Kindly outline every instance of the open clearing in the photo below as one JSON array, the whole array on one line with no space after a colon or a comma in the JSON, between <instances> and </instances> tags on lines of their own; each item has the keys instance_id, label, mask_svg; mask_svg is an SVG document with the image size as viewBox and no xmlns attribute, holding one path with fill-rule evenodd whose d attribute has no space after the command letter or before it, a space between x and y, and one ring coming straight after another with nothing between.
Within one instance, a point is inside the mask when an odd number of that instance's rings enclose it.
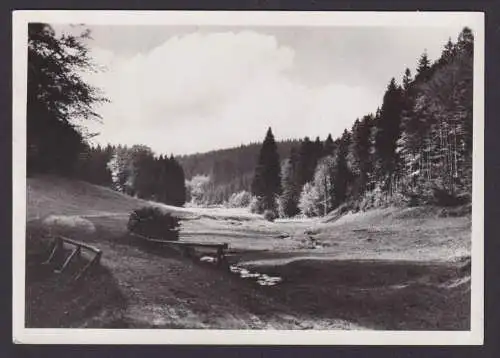
<instances>
[{"instance_id":1,"label":"open clearing","mask_svg":"<svg viewBox=\"0 0 500 358\"><path fill-rule=\"evenodd\" d=\"M131 210L150 203L86 183L50 177L28 178L28 203L26 313L27 327L178 328L248 329L350 329L469 330L471 218L469 214L457 216L441 208L389 208L345 215L336 220L330 219L278 220L272 224L241 209L210 209L162 207L182 218L181 240L229 243L229 262L247 270L282 278L281 282L273 286L260 286L254 279L218 269L209 264L186 258L173 249L160 251L146 248L127 234L126 224ZM91 244L103 250L102 266L78 285L66 284L67 274L55 275L38 264L47 256L48 241L42 235L60 233Z\"/></svg>"}]
</instances>

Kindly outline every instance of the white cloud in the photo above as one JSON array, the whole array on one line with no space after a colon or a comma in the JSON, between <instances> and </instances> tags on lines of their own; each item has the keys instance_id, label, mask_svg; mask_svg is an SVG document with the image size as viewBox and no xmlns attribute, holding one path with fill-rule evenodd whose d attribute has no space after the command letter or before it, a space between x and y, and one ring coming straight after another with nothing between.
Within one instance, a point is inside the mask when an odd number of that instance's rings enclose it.
<instances>
[{"instance_id":1,"label":"white cloud","mask_svg":"<svg viewBox=\"0 0 500 358\"><path fill-rule=\"evenodd\" d=\"M289 47L280 46L275 37L251 31L196 34L173 37L147 53L127 58L118 56L107 50L94 48L92 54L97 61L109 68L106 73L91 76L89 80L104 90L112 102L100 108L105 124L93 127L102 133L97 139L100 143L145 144L150 146L157 152L165 152L177 154L199 152L261 140L268 126L272 127L277 138L296 138L320 135L323 139L329 132L337 136L358 117L375 110L381 99L369 90L336 83L315 87L308 87L292 79L295 51Z\"/></svg>"}]
</instances>

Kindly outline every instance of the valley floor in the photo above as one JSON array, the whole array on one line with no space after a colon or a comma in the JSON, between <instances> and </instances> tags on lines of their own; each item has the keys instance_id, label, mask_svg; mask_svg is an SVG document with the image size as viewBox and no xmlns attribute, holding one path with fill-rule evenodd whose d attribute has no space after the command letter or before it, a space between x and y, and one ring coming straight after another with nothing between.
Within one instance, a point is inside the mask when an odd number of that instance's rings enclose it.
<instances>
[{"instance_id":1,"label":"valley floor","mask_svg":"<svg viewBox=\"0 0 500 358\"><path fill-rule=\"evenodd\" d=\"M252 278L241 278L239 274L222 270L196 260L185 258L174 250L154 250L147 248L127 234L126 225L130 211L148 203L96 186L47 177L28 179L28 210L26 312L27 327L179 328L244 329L343 329L468 330L470 323L470 272L471 222L470 215L453 216L439 208L386 208L334 218L266 221L241 209L208 209L163 207L182 218L181 240L229 243L229 263L248 270L279 277L283 280L275 286L261 286ZM65 283L65 275L56 276L38 266L49 242L41 236L49 231L62 233L103 249L102 266L85 281L77 286Z\"/></svg>"}]
</instances>

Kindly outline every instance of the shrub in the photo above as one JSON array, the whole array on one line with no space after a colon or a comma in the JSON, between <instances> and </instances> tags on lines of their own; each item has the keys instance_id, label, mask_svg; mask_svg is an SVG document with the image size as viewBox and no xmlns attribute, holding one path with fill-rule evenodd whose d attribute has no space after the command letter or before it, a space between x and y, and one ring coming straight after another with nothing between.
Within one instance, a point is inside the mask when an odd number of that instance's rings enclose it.
<instances>
[{"instance_id":1,"label":"shrub","mask_svg":"<svg viewBox=\"0 0 500 358\"><path fill-rule=\"evenodd\" d=\"M359 210L364 211L377 208L383 208L391 206L402 207L410 206L411 207L421 205L426 203L422 194L421 188L413 188L408 185L403 184L401 188L391 194L386 190L384 190L382 185L378 183L373 190L367 191L359 198L355 205Z\"/></svg>"},{"instance_id":2,"label":"shrub","mask_svg":"<svg viewBox=\"0 0 500 358\"><path fill-rule=\"evenodd\" d=\"M164 211L157 207L145 207L135 210L130 214L127 226L128 230L132 233L154 239L174 241L179 239L179 228L180 224L178 218L174 217L169 213Z\"/></svg>"},{"instance_id":3,"label":"shrub","mask_svg":"<svg viewBox=\"0 0 500 358\"><path fill-rule=\"evenodd\" d=\"M228 206L233 208L237 208L248 207L250 204L252 199L252 195L247 191L244 191L244 190L237 193L233 193L230 197L228 201Z\"/></svg>"},{"instance_id":4,"label":"shrub","mask_svg":"<svg viewBox=\"0 0 500 358\"><path fill-rule=\"evenodd\" d=\"M455 195L443 188L437 186L433 188L433 198L434 204L440 206L449 207L453 207L463 205L467 203L468 199L467 195Z\"/></svg>"},{"instance_id":5,"label":"shrub","mask_svg":"<svg viewBox=\"0 0 500 358\"><path fill-rule=\"evenodd\" d=\"M319 199L317 191L315 187L312 183L306 183L303 187L299 201L299 205L298 206L302 214L308 217L318 216L318 207Z\"/></svg>"},{"instance_id":6,"label":"shrub","mask_svg":"<svg viewBox=\"0 0 500 358\"><path fill-rule=\"evenodd\" d=\"M263 213L264 209L264 203L262 199L254 196L251 200L250 203L249 208L252 213L259 213L257 214Z\"/></svg>"},{"instance_id":7,"label":"shrub","mask_svg":"<svg viewBox=\"0 0 500 358\"><path fill-rule=\"evenodd\" d=\"M271 210L267 209L269 210L265 210L263 215L265 220L272 222L277 218L277 215L275 211Z\"/></svg>"}]
</instances>

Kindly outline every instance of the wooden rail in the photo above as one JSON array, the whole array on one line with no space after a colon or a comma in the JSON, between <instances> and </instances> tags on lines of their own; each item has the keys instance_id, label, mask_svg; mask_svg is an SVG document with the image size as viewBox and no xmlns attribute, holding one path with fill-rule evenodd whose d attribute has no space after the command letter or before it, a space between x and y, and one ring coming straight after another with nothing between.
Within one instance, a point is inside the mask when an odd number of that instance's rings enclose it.
<instances>
[{"instance_id":1,"label":"wooden rail","mask_svg":"<svg viewBox=\"0 0 500 358\"><path fill-rule=\"evenodd\" d=\"M160 245L164 245L177 246L182 248L183 253L187 256L192 256L192 248L201 248L216 249L216 258L218 265L226 261L225 252L228 248L228 243L206 243L187 241L180 241L164 240L152 239L139 234L134 233L130 233L131 235L139 238L149 243Z\"/></svg>"},{"instance_id":2,"label":"wooden rail","mask_svg":"<svg viewBox=\"0 0 500 358\"><path fill-rule=\"evenodd\" d=\"M54 273L62 273L67 267L73 259L75 257L80 256L83 248L96 254L75 276L74 280L77 281L86 273L88 269L95 265L99 263L102 255L102 251L95 247L82 242L76 241L62 236L58 236L54 238L53 248L49 257L43 264L48 264L52 263L57 253L61 251L63 248L64 243L69 244L76 247L71 253L65 260L61 267L55 269Z\"/></svg>"}]
</instances>

